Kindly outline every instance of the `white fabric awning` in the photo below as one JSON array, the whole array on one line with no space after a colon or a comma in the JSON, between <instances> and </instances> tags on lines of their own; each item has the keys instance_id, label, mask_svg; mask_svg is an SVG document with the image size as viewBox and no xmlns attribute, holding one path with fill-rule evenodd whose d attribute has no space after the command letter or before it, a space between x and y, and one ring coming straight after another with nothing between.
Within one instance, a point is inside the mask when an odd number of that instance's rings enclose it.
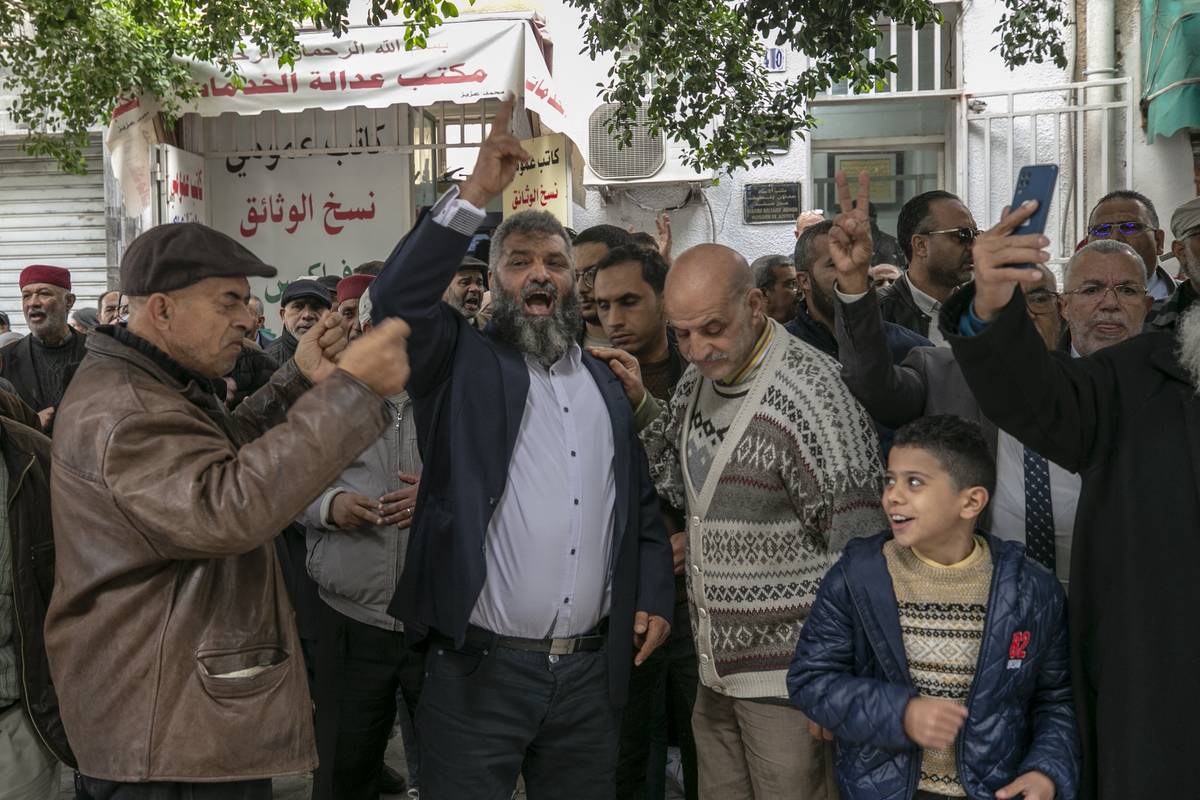
<instances>
[{"instance_id":1,"label":"white fabric awning","mask_svg":"<svg viewBox=\"0 0 1200 800\"><path fill-rule=\"evenodd\" d=\"M235 57L244 82L238 87L210 63L190 62L191 70L201 88L201 96L185 110L212 117L228 112L252 116L265 111L298 112L313 108L334 111L352 107L384 108L400 103L420 107L443 103L469 104L486 99L501 99L510 92L522 98L526 109L536 112L546 128L566 134L577 144L584 142L580 121L586 114L576 114L575 121L551 73L533 28L532 14L452 21L430 32L425 49L405 50L402 28L394 26L353 28L339 39L327 31L299 35L301 51L293 68L280 67L276 57L249 45ZM117 131L138 108L137 100L120 107L114 115L113 129Z\"/></svg>"}]
</instances>

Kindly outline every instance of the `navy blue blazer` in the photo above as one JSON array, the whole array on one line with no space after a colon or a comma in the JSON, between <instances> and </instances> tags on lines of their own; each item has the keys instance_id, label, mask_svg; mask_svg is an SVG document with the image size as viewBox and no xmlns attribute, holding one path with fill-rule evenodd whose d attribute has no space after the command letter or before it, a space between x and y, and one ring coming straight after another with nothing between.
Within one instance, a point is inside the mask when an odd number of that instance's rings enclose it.
<instances>
[{"instance_id":1,"label":"navy blue blazer","mask_svg":"<svg viewBox=\"0 0 1200 800\"><path fill-rule=\"evenodd\" d=\"M408 350L412 373L407 389L412 399L423 469L404 571L388 611L410 629L433 629L461 644L486 577L485 536L494 510L507 485L507 473L530 387L528 368L521 353L496 339L490 329L480 332L440 299L467 251L470 238L438 224L427 214L390 255L381 273L370 287L373 321L399 316L412 327ZM619 382L607 366L584 352L583 361L602 393L613 430L615 476L616 480L608 643L610 698L615 707L624 705L633 655L633 623L636 610L672 620L674 605L673 558L644 452L634 426L632 409Z\"/></svg>"}]
</instances>

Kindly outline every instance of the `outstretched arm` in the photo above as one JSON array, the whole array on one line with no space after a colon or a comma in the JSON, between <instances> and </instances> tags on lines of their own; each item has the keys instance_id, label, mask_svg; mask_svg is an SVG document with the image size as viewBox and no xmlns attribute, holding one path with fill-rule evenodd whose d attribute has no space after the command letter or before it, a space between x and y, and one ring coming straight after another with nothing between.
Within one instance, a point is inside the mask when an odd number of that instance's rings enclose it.
<instances>
[{"instance_id":1,"label":"outstretched arm","mask_svg":"<svg viewBox=\"0 0 1200 800\"><path fill-rule=\"evenodd\" d=\"M457 342L459 317L440 300L467 251L472 234L484 218L486 205L510 183L520 163L529 158L516 139L508 131L514 102L508 98L502 104L492 123L492 130L482 145L472 174L461 186L446 193L397 246L389 257L381 273L369 289L374 323L391 316L403 318L412 328L410 355L413 373L409 392L415 396L422 396L443 380L451 362L450 356Z\"/></svg>"}]
</instances>

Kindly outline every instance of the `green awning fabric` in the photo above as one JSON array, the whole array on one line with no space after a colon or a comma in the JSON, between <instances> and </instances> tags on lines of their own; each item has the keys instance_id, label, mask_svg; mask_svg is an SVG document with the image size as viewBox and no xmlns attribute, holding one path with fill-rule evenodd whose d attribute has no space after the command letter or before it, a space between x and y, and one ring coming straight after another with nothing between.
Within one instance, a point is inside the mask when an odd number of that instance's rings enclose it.
<instances>
[{"instance_id":1,"label":"green awning fabric","mask_svg":"<svg viewBox=\"0 0 1200 800\"><path fill-rule=\"evenodd\" d=\"M1143 70L1141 106L1147 118L1146 140L1152 143L1157 136L1170 137L1181 129L1200 128L1200 0L1143 0L1141 18L1141 51Z\"/></svg>"}]
</instances>

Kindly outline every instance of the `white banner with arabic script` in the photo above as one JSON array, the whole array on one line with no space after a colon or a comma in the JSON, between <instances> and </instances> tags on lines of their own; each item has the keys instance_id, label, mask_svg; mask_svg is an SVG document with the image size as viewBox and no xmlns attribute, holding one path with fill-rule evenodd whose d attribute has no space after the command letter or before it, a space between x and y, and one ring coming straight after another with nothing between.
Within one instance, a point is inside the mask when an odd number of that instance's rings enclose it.
<instances>
[{"instance_id":1,"label":"white banner with arabic script","mask_svg":"<svg viewBox=\"0 0 1200 800\"><path fill-rule=\"evenodd\" d=\"M231 112L250 116L269 110L291 113L310 108L340 110L354 106L385 108L397 103L420 107L446 102L469 105L483 99L500 99L510 92L524 97L525 107L536 112L549 129L567 134L577 145L583 146L586 112L583 105L573 114L550 72L528 17L453 20L430 33L424 49L405 51L402 28L395 26L353 28L339 39L326 31L299 35L301 51L293 68L279 66L276 56L249 44L234 57L244 82L238 86L211 63L190 62L191 70L201 88L201 96L190 109L205 117ZM122 107L115 112L114 123L129 109Z\"/></svg>"},{"instance_id":2,"label":"white banner with arabic script","mask_svg":"<svg viewBox=\"0 0 1200 800\"><path fill-rule=\"evenodd\" d=\"M241 243L280 272L277 278L269 280L251 279L252 292L265 300L268 330L275 336L280 333L279 299L290 280L328 275L346 276L359 264L369 260L386 259L409 225L412 214L410 200L411 173L408 156L388 153L358 154L353 169L334 157L284 158L270 169L230 170L221 158L206 161L211 195L222 200L209 205L213 226Z\"/></svg>"}]
</instances>

